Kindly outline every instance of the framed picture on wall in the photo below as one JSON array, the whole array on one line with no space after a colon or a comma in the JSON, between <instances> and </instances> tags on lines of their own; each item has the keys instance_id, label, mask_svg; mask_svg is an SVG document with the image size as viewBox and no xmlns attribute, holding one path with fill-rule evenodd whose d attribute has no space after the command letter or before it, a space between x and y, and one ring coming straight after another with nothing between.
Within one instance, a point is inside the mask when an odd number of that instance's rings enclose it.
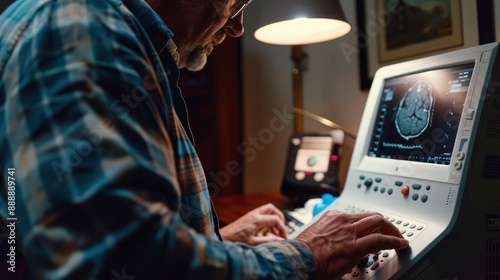
<instances>
[{"instance_id":1,"label":"framed picture on wall","mask_svg":"<svg viewBox=\"0 0 500 280\"><path fill-rule=\"evenodd\" d=\"M497 42L500 42L500 3L497 1L498 2L494 3L494 18L493 16L495 23L495 38Z\"/></svg>"},{"instance_id":2,"label":"framed picture on wall","mask_svg":"<svg viewBox=\"0 0 500 280\"><path fill-rule=\"evenodd\" d=\"M408 60L427 56L462 48L470 47L480 44L481 33L492 32L494 26L493 19L493 10L491 6L487 12L491 11L491 20L486 17L481 18L478 24L477 11L491 5L482 0L473 1L467 0L356 0L357 7L359 60L360 66L360 88L368 89L375 73L380 67ZM490 25L490 30L484 30L480 25Z\"/></svg>"},{"instance_id":3,"label":"framed picture on wall","mask_svg":"<svg viewBox=\"0 0 500 280\"><path fill-rule=\"evenodd\" d=\"M460 1L456 0L443 0L439 1L431 0L410 1L390 0L376 0L376 15L379 19L382 25L377 39L378 43L378 59L380 63L387 62L449 48L463 45L461 9Z\"/></svg>"}]
</instances>

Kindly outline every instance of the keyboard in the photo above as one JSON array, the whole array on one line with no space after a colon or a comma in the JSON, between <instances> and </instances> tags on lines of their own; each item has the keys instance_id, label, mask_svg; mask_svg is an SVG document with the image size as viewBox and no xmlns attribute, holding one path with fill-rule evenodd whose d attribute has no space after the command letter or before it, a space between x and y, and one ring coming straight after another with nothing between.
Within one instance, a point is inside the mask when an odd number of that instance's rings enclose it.
<instances>
[{"instance_id":1,"label":"keyboard","mask_svg":"<svg viewBox=\"0 0 500 280\"><path fill-rule=\"evenodd\" d=\"M285 221L285 225L287 228L288 235L292 233L300 227L304 225L305 224L294 217L286 210L285 212L284 210Z\"/></svg>"}]
</instances>

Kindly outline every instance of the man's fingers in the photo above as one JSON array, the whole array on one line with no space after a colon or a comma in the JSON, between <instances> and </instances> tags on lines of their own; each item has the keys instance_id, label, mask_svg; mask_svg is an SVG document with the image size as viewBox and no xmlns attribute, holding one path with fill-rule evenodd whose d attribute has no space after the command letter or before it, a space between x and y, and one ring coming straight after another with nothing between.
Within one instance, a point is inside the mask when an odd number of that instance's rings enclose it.
<instances>
[{"instance_id":1,"label":"man's fingers","mask_svg":"<svg viewBox=\"0 0 500 280\"><path fill-rule=\"evenodd\" d=\"M364 218L369 217L375 215L380 215L379 213L371 212L348 213L346 213L336 210L329 210L323 215L333 217L338 216L342 216L345 220L346 222L351 223L355 223L355 222Z\"/></svg>"},{"instance_id":2,"label":"man's fingers","mask_svg":"<svg viewBox=\"0 0 500 280\"><path fill-rule=\"evenodd\" d=\"M353 223L353 228L354 226L356 233L361 237L373 233L380 233L392 235L401 238L403 237L399 231L394 225L378 214L372 214L365 217Z\"/></svg>"},{"instance_id":3,"label":"man's fingers","mask_svg":"<svg viewBox=\"0 0 500 280\"><path fill-rule=\"evenodd\" d=\"M274 234L283 238L287 238L287 232L286 227L284 223L280 218L275 215L269 214L262 214L264 215L259 215L257 218L256 224L259 228L264 227L268 227L273 233Z\"/></svg>"},{"instance_id":4,"label":"man's fingers","mask_svg":"<svg viewBox=\"0 0 500 280\"><path fill-rule=\"evenodd\" d=\"M380 234L371 234L361 237L356 240L357 246L362 252L376 252L380 250L389 249L393 249L400 250L405 248L409 246L409 241L403 238L400 238L395 236Z\"/></svg>"},{"instance_id":5,"label":"man's fingers","mask_svg":"<svg viewBox=\"0 0 500 280\"><path fill-rule=\"evenodd\" d=\"M279 218L283 221L285 221L285 219L284 215L281 210L280 211L277 207L270 203L269 203L257 208L259 209L259 213L264 214L271 214L279 216Z\"/></svg>"},{"instance_id":6,"label":"man's fingers","mask_svg":"<svg viewBox=\"0 0 500 280\"><path fill-rule=\"evenodd\" d=\"M372 214L361 219L352 224L352 225L357 236L356 242L359 249L362 253L376 252L385 249L394 249L398 250L408 247L409 241L405 240L399 230L394 225L379 214Z\"/></svg>"},{"instance_id":7,"label":"man's fingers","mask_svg":"<svg viewBox=\"0 0 500 280\"><path fill-rule=\"evenodd\" d=\"M287 239L288 237L288 232L286 227L285 225L285 229L284 231L275 227L270 228L270 230L274 235L279 236L284 239Z\"/></svg>"}]
</instances>

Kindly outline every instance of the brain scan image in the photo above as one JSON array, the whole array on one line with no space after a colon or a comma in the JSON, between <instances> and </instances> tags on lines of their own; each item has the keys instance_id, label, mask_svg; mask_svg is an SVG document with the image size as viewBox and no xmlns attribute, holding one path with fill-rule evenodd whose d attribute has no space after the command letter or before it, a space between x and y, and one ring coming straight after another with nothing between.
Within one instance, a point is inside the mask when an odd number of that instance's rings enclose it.
<instances>
[{"instance_id":1,"label":"brain scan image","mask_svg":"<svg viewBox=\"0 0 500 280\"><path fill-rule=\"evenodd\" d=\"M447 67L411 72L406 74L398 72L392 74L397 75L384 80L377 111L373 119L371 140L367 155L371 157L422 162L436 164L450 165L466 102L467 95L475 63L471 62L460 65L451 65Z\"/></svg>"},{"instance_id":2,"label":"brain scan image","mask_svg":"<svg viewBox=\"0 0 500 280\"><path fill-rule=\"evenodd\" d=\"M432 93L432 87L426 81L418 81L411 87L407 91L399 103L396 115L395 125L400 136L406 140L417 137L428 128L430 121L431 113L431 109L434 103L434 99Z\"/></svg>"}]
</instances>

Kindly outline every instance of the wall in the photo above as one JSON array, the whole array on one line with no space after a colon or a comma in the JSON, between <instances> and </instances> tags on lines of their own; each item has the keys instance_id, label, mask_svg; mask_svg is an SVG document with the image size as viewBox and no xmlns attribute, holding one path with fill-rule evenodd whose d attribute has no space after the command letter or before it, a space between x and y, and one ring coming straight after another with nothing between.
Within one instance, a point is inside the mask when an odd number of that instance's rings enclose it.
<instances>
[{"instance_id":1,"label":"wall","mask_svg":"<svg viewBox=\"0 0 500 280\"><path fill-rule=\"evenodd\" d=\"M246 148L241 150L244 156L243 188L246 194L266 190L279 190L284 171L288 141L293 129L293 121L275 112L283 110L284 106L292 104L292 85L290 47L264 44L255 40L253 34L258 25L258 16L265 1L252 1L245 13L245 26L246 32L243 38L243 84L244 128L243 141L247 144ZM304 73L304 109L329 119L356 133L358 129L368 92L359 89L359 71L357 54L345 56L340 47L342 43L356 46L356 0L340 0L345 14L354 29L345 36L332 41L304 46L304 50L308 53L307 69ZM468 46L477 44L477 26L475 1L462 0L462 15L464 22L464 32ZM316 131L330 129L311 120L306 119L304 125L305 131Z\"/></svg>"},{"instance_id":2,"label":"wall","mask_svg":"<svg viewBox=\"0 0 500 280\"><path fill-rule=\"evenodd\" d=\"M253 1L245 12L245 34L243 38L244 130L243 140L251 145L244 150L244 168L243 181L245 193L250 193L265 190L279 190L284 170L288 140L293 130L293 121L275 111L282 112L285 105L292 105L291 47L265 44L254 39L253 34L258 25L258 16L265 1ZM355 45L356 35L352 32L337 40L304 46L304 50L308 55L306 62L306 69L303 74L304 109L327 118L345 127L356 133L368 93L359 90L358 75L358 59L356 54L345 58L339 46L342 41ZM355 1L347 0L341 2L348 21L352 23L356 23L355 10ZM308 119L304 119L304 131L315 131L328 130L329 128Z\"/></svg>"}]
</instances>

